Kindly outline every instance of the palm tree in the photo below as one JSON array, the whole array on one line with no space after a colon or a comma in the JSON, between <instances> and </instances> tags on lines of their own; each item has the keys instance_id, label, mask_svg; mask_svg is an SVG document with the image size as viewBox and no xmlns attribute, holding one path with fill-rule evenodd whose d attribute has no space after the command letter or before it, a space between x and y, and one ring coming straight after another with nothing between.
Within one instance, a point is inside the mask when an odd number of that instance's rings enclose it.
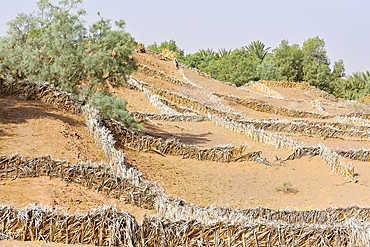
<instances>
[{"instance_id":1,"label":"palm tree","mask_svg":"<svg viewBox=\"0 0 370 247\"><path fill-rule=\"evenodd\" d=\"M268 53L268 50L272 48L270 47L265 48L265 44L264 44L258 40L257 41L253 41L247 46L241 47L244 49L251 55L253 55L260 59L262 61Z\"/></svg>"},{"instance_id":2,"label":"palm tree","mask_svg":"<svg viewBox=\"0 0 370 247\"><path fill-rule=\"evenodd\" d=\"M367 72L355 72L351 75L345 80L341 81L337 86L339 89L337 93L339 97L343 97L349 99L357 99L364 96L368 95L370 92L370 71L365 71Z\"/></svg>"},{"instance_id":3,"label":"palm tree","mask_svg":"<svg viewBox=\"0 0 370 247\"><path fill-rule=\"evenodd\" d=\"M219 49L217 53L214 55L217 56L219 58L221 58L226 55L230 55L231 54L231 50L228 51L224 48L220 48L222 49Z\"/></svg>"},{"instance_id":4,"label":"palm tree","mask_svg":"<svg viewBox=\"0 0 370 247\"><path fill-rule=\"evenodd\" d=\"M215 53L211 47L211 49L209 48L205 49L207 50L203 49L199 49L197 53L198 53L200 54L202 58L212 55L212 56L216 54Z\"/></svg>"}]
</instances>

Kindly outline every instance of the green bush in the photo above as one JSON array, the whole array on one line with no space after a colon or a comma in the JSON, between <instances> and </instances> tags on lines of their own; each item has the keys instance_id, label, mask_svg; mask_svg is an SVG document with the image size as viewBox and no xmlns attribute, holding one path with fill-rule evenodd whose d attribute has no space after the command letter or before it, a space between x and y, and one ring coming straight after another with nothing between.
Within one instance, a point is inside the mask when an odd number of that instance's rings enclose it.
<instances>
[{"instance_id":1,"label":"green bush","mask_svg":"<svg viewBox=\"0 0 370 247\"><path fill-rule=\"evenodd\" d=\"M104 91L108 81L111 85L116 86L127 80L127 75L131 73L137 69L137 63L133 58L133 50L136 43L131 35L124 30L125 22L121 20L115 22L115 28L113 28L109 19L104 18L99 15L100 19L89 27L85 27L83 17L87 11L78 8L82 4L82 0L64 0L55 5L50 0L41 0L37 2L38 9L30 14L21 13L15 19L8 22L9 29L6 36L0 38L0 74L4 75L9 80L47 81L62 89L72 93L76 99L80 100L82 104L89 102L106 114L122 122L127 126L132 125L132 119L128 118L125 112L125 104L123 100L114 98L108 94L96 91Z\"/></svg>"},{"instance_id":2,"label":"green bush","mask_svg":"<svg viewBox=\"0 0 370 247\"><path fill-rule=\"evenodd\" d=\"M114 119L123 123L126 127L130 127L134 122L133 118L131 117L127 114L126 105L127 104L126 100L125 100L121 98L116 98L110 94L105 92L96 92L91 95L91 96L88 101L88 103L96 109L108 116Z\"/></svg>"}]
</instances>

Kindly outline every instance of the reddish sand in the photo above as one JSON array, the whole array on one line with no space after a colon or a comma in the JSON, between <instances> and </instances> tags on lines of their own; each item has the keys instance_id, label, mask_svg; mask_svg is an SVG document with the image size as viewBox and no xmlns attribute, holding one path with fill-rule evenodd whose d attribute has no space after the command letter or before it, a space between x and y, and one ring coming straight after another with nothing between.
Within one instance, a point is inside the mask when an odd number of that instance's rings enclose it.
<instances>
[{"instance_id":1,"label":"reddish sand","mask_svg":"<svg viewBox=\"0 0 370 247\"><path fill-rule=\"evenodd\" d=\"M370 167L368 162L351 161L344 159L346 163L352 162L356 172L358 183L350 182L336 174L318 157L308 157L281 163L281 166L267 166L252 162L224 163L197 161L170 156L162 156L157 154L140 152L124 147L127 163L141 170L146 179L158 181L165 191L173 197L178 197L192 203L204 206L211 204L222 205L229 205L234 208L245 208L261 206L276 209L294 208L299 209L308 209L355 205L370 206ZM24 101L9 97L0 96L0 152L8 155L16 152L31 157L50 154L55 159L64 159L74 162L90 160L95 161L105 160L103 154L88 134L83 119L58 110L54 106L38 101ZM0 180L0 201L5 204L12 204L17 207L23 207L33 202L69 212L84 211L106 204L115 204L118 209L127 210L139 219L141 213L152 213L145 210L125 205L114 199L105 198L101 195L73 184L68 185L59 179L38 178L32 179ZM184 143L201 147L211 147L224 144L240 145L246 143L250 151L262 151L262 157L266 157L274 164L280 164L280 159L289 155L291 151L260 143L228 130L214 126L211 122L189 123L183 122L145 121L144 125L148 134L159 137L178 139ZM182 69L189 79L208 90L274 105L320 113L307 103L297 103L260 96L202 77L187 69ZM134 111L158 113L143 93L123 88L110 88L110 91L128 100L127 109ZM331 148L347 149L369 146L369 142L360 140L326 139L286 134L292 139L314 146L321 142ZM162 61L145 54L135 54L135 58L142 63L179 79L184 80L171 61ZM256 118L277 117L283 119L294 119L279 115L255 111L226 100L221 100L224 104L242 112L247 117ZM289 99L324 100L308 91L272 88ZM187 92L177 86L137 73L138 78L157 87L161 87L179 92ZM0 246L43 246L43 242L24 243L1 241ZM297 192L287 193L276 190L288 181ZM352 111L347 108L329 107L331 113L346 113ZM319 121L325 120L309 119Z\"/></svg>"}]
</instances>

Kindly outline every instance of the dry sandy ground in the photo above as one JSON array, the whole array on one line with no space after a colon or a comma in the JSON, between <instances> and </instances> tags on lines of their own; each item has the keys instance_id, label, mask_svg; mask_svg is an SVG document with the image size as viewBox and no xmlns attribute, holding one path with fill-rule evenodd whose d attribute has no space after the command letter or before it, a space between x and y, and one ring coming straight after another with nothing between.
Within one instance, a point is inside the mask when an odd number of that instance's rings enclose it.
<instances>
[{"instance_id":1,"label":"dry sandy ground","mask_svg":"<svg viewBox=\"0 0 370 247\"><path fill-rule=\"evenodd\" d=\"M31 158L51 154L53 159L65 159L74 163L88 160L98 162L104 159L104 155L100 148L97 146L89 135L86 128L84 119L71 114L60 111L54 106L44 102L31 100L25 101L12 97L2 97L0 99L0 151L7 155L18 153ZM40 178L4 179L0 179L0 202L4 204L10 204L18 208L23 207L35 202L39 204L46 205L56 210L66 211L68 213L73 213L77 211L85 213L91 209L101 206L115 204L119 210L130 210L130 213L140 216L142 212L148 213L148 211L126 205L115 199L105 198L100 194L77 185L67 183L58 179L50 179L46 177Z\"/></svg>"},{"instance_id":2,"label":"dry sandy ground","mask_svg":"<svg viewBox=\"0 0 370 247\"><path fill-rule=\"evenodd\" d=\"M0 96L0 153L8 155L15 153L30 157L36 157L50 154L53 159L65 159L74 163L87 160L98 162L104 159L104 154L88 134L84 119L61 111L52 105L39 101L30 100L26 101L11 97ZM140 222L142 213L151 214L151 211L125 204L119 200L111 198L107 198L96 192L74 184L69 184L57 178L39 177L41 178L0 179L0 203L18 208L22 208L35 203L48 206L53 209L71 214L78 212L83 213L105 205L114 205L119 210L129 211ZM59 244L47 244L40 242L0 241L0 246L67 246Z\"/></svg>"},{"instance_id":3,"label":"dry sandy ground","mask_svg":"<svg viewBox=\"0 0 370 247\"><path fill-rule=\"evenodd\" d=\"M353 205L370 206L369 175L370 170L367 164L357 167L360 174L358 183L350 182L333 173L327 165L318 157L309 158L305 157L294 161L284 162L284 166L267 166L252 162L228 163L207 162L190 160L169 156L163 157L159 155L128 150L125 150L129 157L135 157L131 163L145 173L145 177L160 181L159 185L163 187L167 193L174 197L178 197L197 205L206 206L210 204L223 205L228 205L234 208L247 208L261 206L276 209L284 209L288 208L301 210L312 209L324 209L328 207L347 206ZM293 188L298 190L298 193L286 193L277 191L276 188L280 187L286 182L290 182Z\"/></svg>"},{"instance_id":4,"label":"dry sandy ground","mask_svg":"<svg viewBox=\"0 0 370 247\"><path fill-rule=\"evenodd\" d=\"M26 101L11 97L6 97L0 96L0 152L9 155L13 153L18 153L32 158L44 155L51 155L53 159L65 159L73 163L90 160L94 162L98 162L104 159L103 152L96 145L92 139L88 134L84 119L61 111L49 104L39 101L30 100Z\"/></svg>"},{"instance_id":5,"label":"dry sandy ground","mask_svg":"<svg viewBox=\"0 0 370 247\"><path fill-rule=\"evenodd\" d=\"M283 162L282 166L267 166L251 162L230 163L204 162L169 156L164 157L157 154L145 153L123 148L129 164L141 170L145 178L156 181L173 197L178 197L192 203L204 206L211 204L222 205L229 205L234 208L245 208L261 206L276 209L308 209L355 205L370 206L370 167L368 162L344 161L353 163L358 174L358 183L349 182L333 172L319 157L307 157L287 162ZM55 159L64 159L74 162L90 160L97 161L104 159L103 154L90 137L85 127L84 119L60 111L53 106L39 101L24 101L10 97L0 96L0 153L11 154L16 152L31 157L50 154ZM149 214L153 212L122 204L117 200L108 198L82 187L66 183L58 179L39 178L33 179L0 180L0 202L22 208L33 202L50 206L58 210L64 210L71 213L77 210L81 212L106 204L115 204L119 210L127 210L139 220L142 213ZM165 138L175 137L185 143L202 147L211 147L224 144L240 145L246 142L250 151L262 150L262 156L267 158L275 164L279 163L274 157L284 158L291 152L255 142L245 137L215 126L209 122L197 123L183 123L156 121L157 126L147 122L144 125L148 134ZM183 70L188 78L202 86L213 91L282 106L286 102L259 96L204 78L189 70ZM150 104L145 94L123 88L110 88L118 95L128 100L128 110L159 113ZM137 59L149 66L165 72L169 75L182 79L172 62L155 59L145 54L135 54ZM290 135L294 140L308 142L311 146L321 141L332 147L346 147L350 143L355 147L363 146L363 141L332 139L326 140ZM256 118L275 117L293 119L272 114L258 112L227 101L221 101L226 105L243 112L246 116ZM165 82L137 75L144 81L160 87L181 91ZM0 241L0 246L44 246L43 242L24 243ZM288 181L298 193L286 193L275 190ZM298 92L281 89L275 90L289 98L294 98ZM290 104L286 107L306 109L317 112L308 105ZM304 99L320 99L314 95L306 93ZM334 107L330 111L339 111L343 109ZM55 243L47 246L63 246Z\"/></svg>"},{"instance_id":6,"label":"dry sandy ground","mask_svg":"<svg viewBox=\"0 0 370 247\"><path fill-rule=\"evenodd\" d=\"M309 158L305 157L294 161L284 162L283 166L271 167L249 162L223 164L212 162L202 162L182 159L178 157L163 157L156 154L150 154L128 150L124 151L134 159L133 164L145 173L146 177L155 180L159 180L159 184L165 188L166 192L175 197L179 197L195 204L206 205L214 203L219 205L224 204L242 208L261 206L284 209L287 207L301 209L308 209L355 205L365 206L369 205L368 175L370 170L367 162L352 162L358 172L358 183L349 182L332 172L328 166L318 157ZM147 122L144 123L148 134L164 138L175 138L187 144L192 144L202 147L210 147L225 144L239 145L243 143L247 144L251 151L262 150L262 156L272 161L274 157L284 158L291 152L253 141L249 138L215 126L209 122L189 123L155 121L157 126ZM183 69L186 76L193 82L211 91L231 95L250 100L257 100L262 103L267 103L278 106L284 106L292 109L309 111L323 114L308 103L289 102L250 93L203 77L187 69ZM335 149L344 149L365 146L368 141L314 138L296 135L285 135L291 138L314 146L321 143ZM172 62L161 61L144 54L138 54L139 60L149 66L183 80L178 74ZM289 99L319 100L337 105L308 91L297 89L271 88ZM246 116L257 119L271 117L290 119L294 118L256 111L222 99L223 104L240 111ZM141 80L155 86L179 92L183 92L178 86L150 77L138 74ZM299 193L287 193L275 191L285 182L290 182L293 188L297 189ZM331 113L346 113L350 112L349 108L329 107ZM259 93L264 93L255 88L250 87L251 91ZM135 97L131 99L130 105L136 105ZM308 119L316 121L324 121L316 119Z\"/></svg>"}]
</instances>

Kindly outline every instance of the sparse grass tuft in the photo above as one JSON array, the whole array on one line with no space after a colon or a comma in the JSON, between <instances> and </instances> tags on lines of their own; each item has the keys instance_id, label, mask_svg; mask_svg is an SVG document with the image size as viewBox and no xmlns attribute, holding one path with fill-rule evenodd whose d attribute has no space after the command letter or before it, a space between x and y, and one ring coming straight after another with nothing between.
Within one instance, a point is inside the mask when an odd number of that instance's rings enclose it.
<instances>
[{"instance_id":1,"label":"sparse grass tuft","mask_svg":"<svg viewBox=\"0 0 370 247\"><path fill-rule=\"evenodd\" d=\"M291 183L289 182L284 182L283 185L275 188L277 192L278 191L283 191L285 193L296 193L299 191L295 188L293 188Z\"/></svg>"}]
</instances>

